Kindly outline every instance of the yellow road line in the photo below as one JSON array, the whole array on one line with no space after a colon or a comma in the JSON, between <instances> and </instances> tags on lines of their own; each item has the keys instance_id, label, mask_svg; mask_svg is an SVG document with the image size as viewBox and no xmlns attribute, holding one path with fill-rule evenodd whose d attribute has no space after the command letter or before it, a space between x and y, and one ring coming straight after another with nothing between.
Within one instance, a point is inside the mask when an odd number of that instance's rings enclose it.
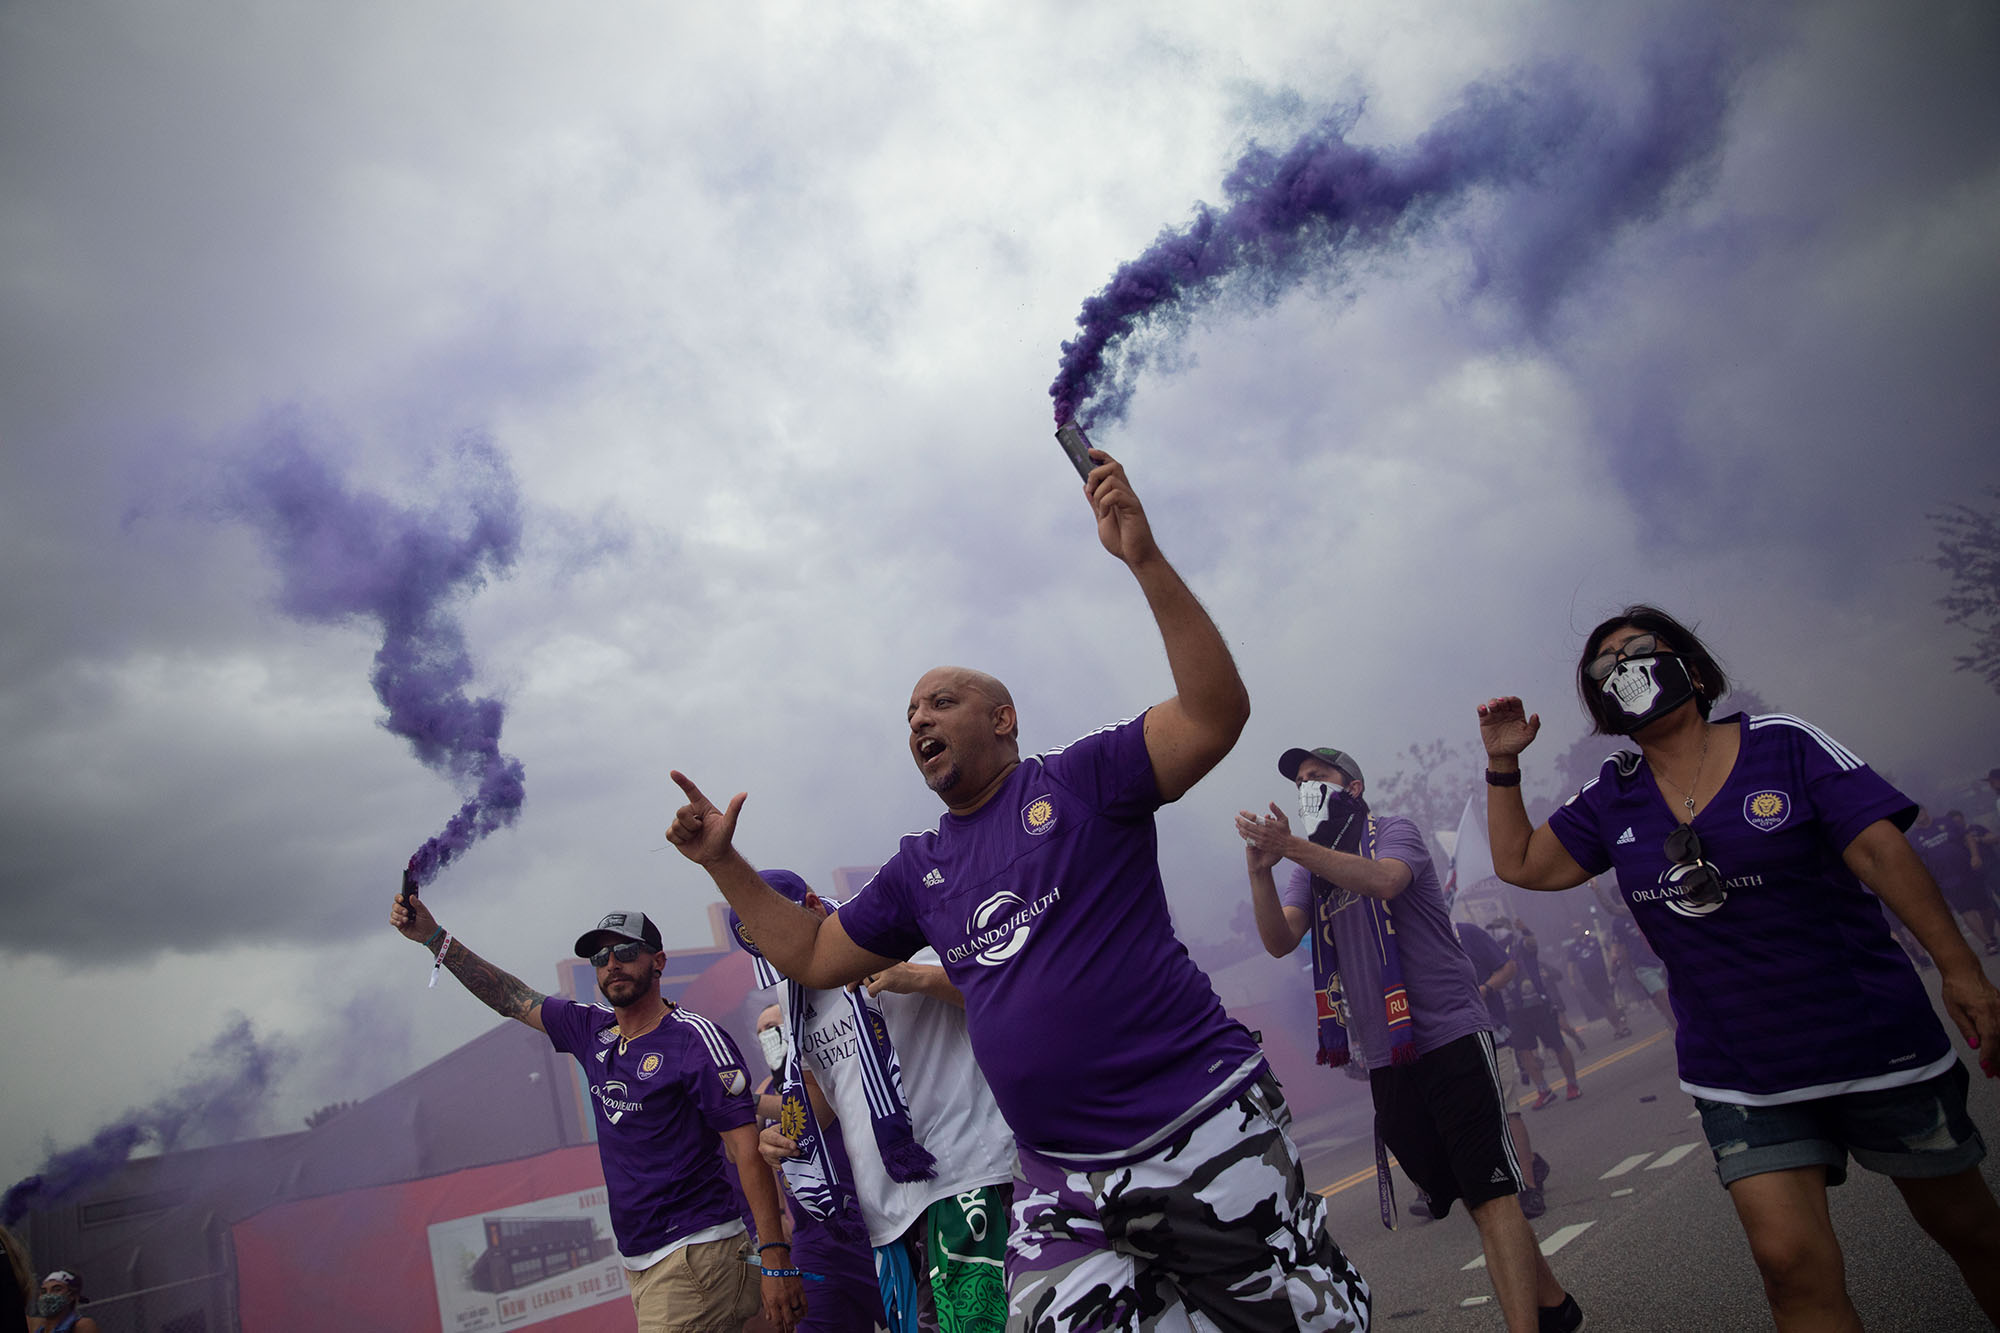
<instances>
[{"instance_id":1,"label":"yellow road line","mask_svg":"<svg viewBox=\"0 0 2000 1333\"><path fill-rule=\"evenodd\" d=\"M1593 1073L1642 1050L1671 1035L1663 1029L1622 1049L1613 1052L1578 1069L1578 1077ZM1328 1197L1376 1177L1376 1168L1371 1165L1316 1191L1322 1196ZM1538 1094L1530 1093L1521 1096L1517 1101L1517 1107L1524 1107L1530 1104ZM1398 1162L1392 1154L1388 1159L1392 1165Z\"/></svg>"}]
</instances>

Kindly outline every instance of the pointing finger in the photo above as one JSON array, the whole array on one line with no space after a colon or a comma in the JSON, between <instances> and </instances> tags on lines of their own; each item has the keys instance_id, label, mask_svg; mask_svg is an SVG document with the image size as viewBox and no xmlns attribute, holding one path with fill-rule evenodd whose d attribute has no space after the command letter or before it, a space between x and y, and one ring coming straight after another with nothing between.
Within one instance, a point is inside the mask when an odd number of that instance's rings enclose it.
<instances>
[{"instance_id":1,"label":"pointing finger","mask_svg":"<svg viewBox=\"0 0 2000 1333\"><path fill-rule=\"evenodd\" d=\"M692 780L677 770L671 770L670 777L680 787L690 802L696 805L711 804Z\"/></svg>"}]
</instances>

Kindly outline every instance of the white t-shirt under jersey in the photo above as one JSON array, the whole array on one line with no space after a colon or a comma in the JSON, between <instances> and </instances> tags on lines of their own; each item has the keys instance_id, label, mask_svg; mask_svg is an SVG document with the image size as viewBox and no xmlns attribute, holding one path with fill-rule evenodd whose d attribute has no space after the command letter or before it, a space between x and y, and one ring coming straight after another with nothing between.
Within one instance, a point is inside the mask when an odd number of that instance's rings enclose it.
<instances>
[{"instance_id":1,"label":"white t-shirt under jersey","mask_svg":"<svg viewBox=\"0 0 2000 1333\"><path fill-rule=\"evenodd\" d=\"M860 1037L848 998L838 991L808 991L804 1057L835 1110L853 1170L855 1187L873 1246L884 1246L903 1234L935 1200L1012 1179L1015 1167L1014 1139L972 1054L963 1009L925 996L885 992L870 1001L880 1007L897 1054L915 1136L937 1161L936 1178L903 1184L889 1178L877 1151L858 1059ZM939 956L926 948L909 961L936 966Z\"/></svg>"}]
</instances>

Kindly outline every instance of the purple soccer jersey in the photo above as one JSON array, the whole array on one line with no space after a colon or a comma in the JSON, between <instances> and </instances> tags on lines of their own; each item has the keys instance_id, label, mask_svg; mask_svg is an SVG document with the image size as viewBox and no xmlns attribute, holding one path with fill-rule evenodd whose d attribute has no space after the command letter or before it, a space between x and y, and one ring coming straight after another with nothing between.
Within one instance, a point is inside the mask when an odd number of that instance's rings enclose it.
<instances>
[{"instance_id":1,"label":"purple soccer jersey","mask_svg":"<svg viewBox=\"0 0 2000 1333\"><path fill-rule=\"evenodd\" d=\"M1420 1055L1474 1032L1491 1029L1490 1014L1477 989L1479 982L1454 929L1423 834L1411 820L1395 816L1376 817L1376 859L1399 859L1411 868L1412 880L1388 905L1413 1020L1413 1040ZM1330 922L1338 955L1341 989L1349 1004L1349 1042L1368 1070L1390 1064L1390 1043L1382 1004L1381 961L1359 897L1337 890ZM1280 893L1280 904L1300 909L1315 923L1310 871L1296 866Z\"/></svg>"},{"instance_id":2,"label":"purple soccer jersey","mask_svg":"<svg viewBox=\"0 0 2000 1333\"><path fill-rule=\"evenodd\" d=\"M1949 896L1958 894L1975 880L1975 872L1971 859L1971 851L1964 828L1953 829L1947 820L1936 819L1926 828L1911 828L1906 834L1942 891Z\"/></svg>"},{"instance_id":3,"label":"purple soccer jersey","mask_svg":"<svg viewBox=\"0 0 2000 1333\"><path fill-rule=\"evenodd\" d=\"M1911 802L1839 743L1797 717L1734 715L1742 749L1722 788L1693 821L1706 859L1723 878L1728 897L1717 906L1690 905L1663 847L1677 820L1641 756L1621 752L1550 818L1550 826L1577 863L1592 874L1616 868L1619 887L1646 939L1671 973L1681 1086L1695 1095L1738 1104L1775 1104L1919 1081L1947 1068L1954 1058L1946 1035L1909 960L1892 940L1878 903L1842 861L1842 852L1861 831L1882 818L1906 827L1916 810Z\"/></svg>"},{"instance_id":4,"label":"purple soccer jersey","mask_svg":"<svg viewBox=\"0 0 2000 1333\"><path fill-rule=\"evenodd\" d=\"M542 1016L551 1045L578 1060L589 1083L613 1229L621 1255L650 1254L682 1238L741 1217L726 1172L719 1132L755 1123L754 1105L742 1060L728 1034L705 1018L675 1006L652 1032L634 1040L621 1053L615 1016L610 1009L553 996L544 999Z\"/></svg>"},{"instance_id":5,"label":"purple soccer jersey","mask_svg":"<svg viewBox=\"0 0 2000 1333\"><path fill-rule=\"evenodd\" d=\"M965 999L970 1044L1000 1108L1021 1145L1061 1161L1097 1164L1137 1158L1165 1136L1222 1103L1264 1067L1260 1049L1231 1017L1173 932L1159 867L1153 813L1161 804L1140 718L1099 730L1066 747L1023 760L988 803L968 818L947 812L935 830L904 837L897 853L838 914L848 935L866 950L904 959L929 942Z\"/></svg>"}]
</instances>

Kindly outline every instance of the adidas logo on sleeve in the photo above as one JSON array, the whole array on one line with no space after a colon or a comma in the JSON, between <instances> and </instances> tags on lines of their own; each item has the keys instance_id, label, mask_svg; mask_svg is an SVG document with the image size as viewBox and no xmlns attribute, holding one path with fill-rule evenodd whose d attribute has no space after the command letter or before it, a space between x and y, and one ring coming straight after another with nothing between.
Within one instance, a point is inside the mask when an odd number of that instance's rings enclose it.
<instances>
[{"instance_id":1,"label":"adidas logo on sleeve","mask_svg":"<svg viewBox=\"0 0 2000 1333\"><path fill-rule=\"evenodd\" d=\"M1624 845L1636 842L1636 838L1633 830L1629 825L1620 835L1616 840L1616 845Z\"/></svg>"}]
</instances>

